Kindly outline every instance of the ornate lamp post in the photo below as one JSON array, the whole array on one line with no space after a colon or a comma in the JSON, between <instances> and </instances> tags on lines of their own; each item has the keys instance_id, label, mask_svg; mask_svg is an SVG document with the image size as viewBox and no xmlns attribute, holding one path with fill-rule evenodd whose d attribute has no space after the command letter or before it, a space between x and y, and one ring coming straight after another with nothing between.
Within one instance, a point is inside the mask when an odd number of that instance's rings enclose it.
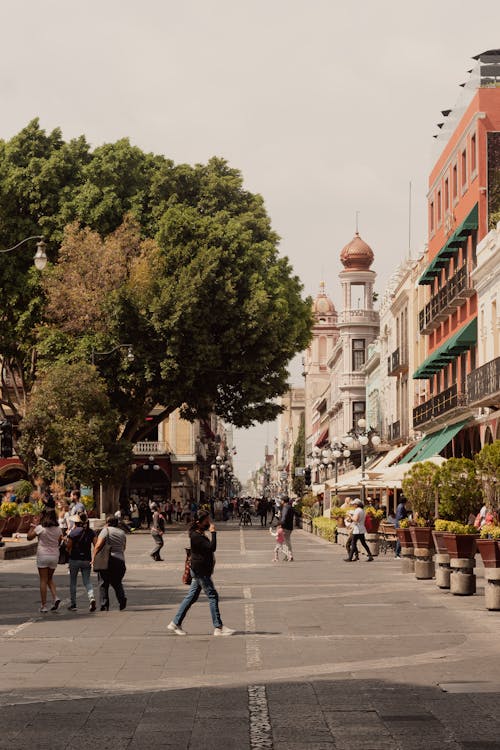
<instances>
[{"instance_id":1,"label":"ornate lamp post","mask_svg":"<svg viewBox=\"0 0 500 750\"><path fill-rule=\"evenodd\" d=\"M361 481L361 499L364 504L365 501L365 459L366 449L370 442L373 447L380 445L381 440L376 431L369 427L367 430L367 423L365 419L361 417L358 421L356 426L349 433L353 442L356 441L360 444L361 460L361 470L362 474Z\"/></svg>"},{"instance_id":2,"label":"ornate lamp post","mask_svg":"<svg viewBox=\"0 0 500 750\"><path fill-rule=\"evenodd\" d=\"M340 458L348 459L351 455L351 451L340 441L338 437L334 437L332 443L332 456L334 460L335 470L335 490L337 494L338 474L338 464Z\"/></svg>"},{"instance_id":3,"label":"ornate lamp post","mask_svg":"<svg viewBox=\"0 0 500 750\"><path fill-rule=\"evenodd\" d=\"M0 254L8 253L14 251L28 242L32 240L39 240L36 245L37 249L33 261L36 268L41 271L45 269L47 262L46 247L43 236L39 235L31 236L24 239L12 247L0 250Z\"/></svg>"},{"instance_id":4,"label":"ornate lamp post","mask_svg":"<svg viewBox=\"0 0 500 750\"><path fill-rule=\"evenodd\" d=\"M95 365L95 357L105 358L112 355L115 352L122 348L126 348L128 350L127 353L126 358L128 362L133 362L135 358L132 345L127 343L119 344L109 351L105 352L97 352L94 347L92 347L91 354L91 361L92 365Z\"/></svg>"}]
</instances>

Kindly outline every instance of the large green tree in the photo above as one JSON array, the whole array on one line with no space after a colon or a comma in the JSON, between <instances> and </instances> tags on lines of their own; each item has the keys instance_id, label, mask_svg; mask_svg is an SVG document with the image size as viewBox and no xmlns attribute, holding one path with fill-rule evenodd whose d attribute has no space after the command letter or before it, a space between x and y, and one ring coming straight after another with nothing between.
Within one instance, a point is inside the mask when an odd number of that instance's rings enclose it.
<instances>
[{"instance_id":1,"label":"large green tree","mask_svg":"<svg viewBox=\"0 0 500 750\"><path fill-rule=\"evenodd\" d=\"M311 323L310 302L301 298L302 288L287 259L279 255L277 235L273 232L262 198L244 189L242 175L221 159L212 159L205 165L175 165L163 156L146 154L125 139L91 150L83 137L65 144L58 129L48 136L35 121L11 141L0 144L0 242L8 247L29 234L45 233L53 266L42 276L31 267L31 252L6 256L0 264L0 292L8 301L3 308L0 344L4 372L19 389L1 403L23 417L33 383L55 363L89 361L91 349L111 350L117 342L132 343L136 360L130 365L119 350L108 359L96 359L96 367L106 383L111 405L118 412L122 425L116 440L135 442L153 425L143 418L155 403L165 405L158 420L179 406L188 418L214 411L231 423L242 427L274 418L279 410L275 398L286 390L288 361L309 342Z\"/></svg>"}]
</instances>

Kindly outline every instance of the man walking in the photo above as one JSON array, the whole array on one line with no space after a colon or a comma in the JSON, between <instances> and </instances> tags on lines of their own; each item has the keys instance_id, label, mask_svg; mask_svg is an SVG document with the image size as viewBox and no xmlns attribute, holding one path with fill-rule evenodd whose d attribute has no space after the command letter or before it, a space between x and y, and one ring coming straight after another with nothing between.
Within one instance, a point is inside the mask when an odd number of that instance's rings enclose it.
<instances>
[{"instance_id":1,"label":"man walking","mask_svg":"<svg viewBox=\"0 0 500 750\"><path fill-rule=\"evenodd\" d=\"M282 505L280 522L284 532L285 541L284 543L287 553L287 561L293 561L293 553L291 541L291 536L294 526L294 512L288 497L285 497Z\"/></svg>"},{"instance_id":2,"label":"man walking","mask_svg":"<svg viewBox=\"0 0 500 750\"><path fill-rule=\"evenodd\" d=\"M153 514L151 534L155 543L155 547L152 552L151 555L154 561L161 561L164 559L160 557L160 552L164 544L163 537L165 530L165 522L164 517L160 511L157 503L152 503L151 508Z\"/></svg>"},{"instance_id":3,"label":"man walking","mask_svg":"<svg viewBox=\"0 0 500 750\"><path fill-rule=\"evenodd\" d=\"M400 527L400 522L408 517L408 512L406 506L407 499L403 496L401 498L396 510L395 522L394 525L396 529ZM401 556L401 544L398 538L396 544L395 557L398 558Z\"/></svg>"},{"instance_id":4,"label":"man walking","mask_svg":"<svg viewBox=\"0 0 500 750\"><path fill-rule=\"evenodd\" d=\"M351 513L353 534L348 558L345 559L346 562L351 562L355 555L358 560L359 558L357 546L358 540L367 553L368 557L366 561L370 562L374 560L366 541L365 536L366 532L365 521L365 514L362 501L359 499L354 499L353 504L357 508Z\"/></svg>"}]
</instances>

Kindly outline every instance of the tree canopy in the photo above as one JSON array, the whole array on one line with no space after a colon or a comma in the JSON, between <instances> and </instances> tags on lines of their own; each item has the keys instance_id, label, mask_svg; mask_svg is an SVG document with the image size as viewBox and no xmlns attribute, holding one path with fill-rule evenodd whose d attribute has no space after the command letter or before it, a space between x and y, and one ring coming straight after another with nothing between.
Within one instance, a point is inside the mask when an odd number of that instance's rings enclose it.
<instances>
[{"instance_id":1,"label":"tree canopy","mask_svg":"<svg viewBox=\"0 0 500 750\"><path fill-rule=\"evenodd\" d=\"M140 440L147 428L144 418L154 404L163 404L166 414L180 406L189 419L213 411L238 427L273 419L280 410L275 399L287 389L288 363L309 341L311 326L310 300L302 298L302 286L286 258L279 255L279 239L272 229L262 197L245 190L241 173L217 157L202 165L178 165L161 155L147 154L124 139L91 150L84 136L65 143L58 128L48 135L35 120L8 142L0 141L0 246L9 247L29 235L44 233L52 266L42 275L33 268L31 250L1 257L0 290L3 298L0 333L3 381L15 386L5 390L0 407L23 417L32 385L58 363L90 362L90 350L110 351L119 343L132 343L135 359L130 364L119 348L109 358L96 358L96 365L121 424L120 439L126 442Z\"/></svg>"}]
</instances>

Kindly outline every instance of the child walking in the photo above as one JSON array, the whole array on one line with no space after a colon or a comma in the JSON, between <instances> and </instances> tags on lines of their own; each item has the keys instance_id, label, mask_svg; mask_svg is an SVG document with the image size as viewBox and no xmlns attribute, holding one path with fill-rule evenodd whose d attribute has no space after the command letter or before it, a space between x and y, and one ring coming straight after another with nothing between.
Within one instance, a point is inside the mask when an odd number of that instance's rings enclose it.
<instances>
[{"instance_id":1,"label":"child walking","mask_svg":"<svg viewBox=\"0 0 500 750\"><path fill-rule=\"evenodd\" d=\"M271 526L270 531L271 535L275 537L276 543L274 549L274 553L273 562L279 562L279 555L280 551L284 557L284 559L288 559L289 555L288 553L288 549L285 543L285 536L283 528L281 524L277 524L275 531Z\"/></svg>"}]
</instances>

